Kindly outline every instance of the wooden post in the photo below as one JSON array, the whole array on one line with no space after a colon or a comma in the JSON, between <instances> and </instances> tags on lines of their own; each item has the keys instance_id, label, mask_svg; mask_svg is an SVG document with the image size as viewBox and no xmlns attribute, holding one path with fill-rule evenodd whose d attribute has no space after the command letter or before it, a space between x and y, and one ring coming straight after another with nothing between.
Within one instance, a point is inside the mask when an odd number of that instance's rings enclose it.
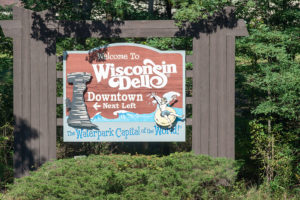
<instances>
[{"instance_id":1,"label":"wooden post","mask_svg":"<svg viewBox=\"0 0 300 200\"><path fill-rule=\"evenodd\" d=\"M13 38L14 62L14 67L13 71L14 79L14 116L15 120L14 131L14 177L21 177L28 174L29 170L35 169L46 161L56 158L56 60L55 55L47 53L46 50L48 44L41 40L33 36L35 30L32 29L37 17L43 17L41 13L36 13L22 8L14 7L13 12L14 20L0 21L0 24L6 36ZM51 38L51 35L43 35L42 31L38 37L47 37Z\"/></svg>"},{"instance_id":2,"label":"wooden post","mask_svg":"<svg viewBox=\"0 0 300 200\"><path fill-rule=\"evenodd\" d=\"M187 76L193 78L193 97L185 99L187 104L193 104L193 119L187 119L187 125L192 125L192 150L198 154L206 154L217 157L225 157L234 158L234 96L235 40L235 36L244 36L248 34L244 21L231 18L232 8L225 8L226 16L216 19L215 23L211 23L211 27L190 25L185 29L179 29L172 20L141 20L114 22L88 21L79 22L69 21L46 21L45 12L37 13L22 8L14 7L13 13L14 19L0 22L5 35L13 38L14 58L14 112L15 124L14 132L15 144L14 161L15 177L21 177L28 174L29 170L34 169L49 160L56 158L56 125L62 125L62 119L56 119L56 104L62 104L62 99L56 97L56 78L62 78L62 72L56 72L56 54L55 45L56 37L163 37L193 36L193 55L186 58L193 63L193 71L187 71Z\"/></svg>"}]
</instances>

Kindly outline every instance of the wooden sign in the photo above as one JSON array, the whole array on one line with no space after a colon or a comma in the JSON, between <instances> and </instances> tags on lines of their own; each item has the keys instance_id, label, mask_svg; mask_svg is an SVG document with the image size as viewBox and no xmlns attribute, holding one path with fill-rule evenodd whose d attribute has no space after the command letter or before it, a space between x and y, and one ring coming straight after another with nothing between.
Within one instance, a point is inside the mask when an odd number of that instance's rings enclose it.
<instances>
[{"instance_id":1,"label":"wooden sign","mask_svg":"<svg viewBox=\"0 0 300 200\"><path fill-rule=\"evenodd\" d=\"M64 70L63 74L64 90L64 141L69 142L136 141L185 141L185 51L162 51L143 45L127 43L118 43L86 51L68 51L64 53Z\"/></svg>"}]
</instances>

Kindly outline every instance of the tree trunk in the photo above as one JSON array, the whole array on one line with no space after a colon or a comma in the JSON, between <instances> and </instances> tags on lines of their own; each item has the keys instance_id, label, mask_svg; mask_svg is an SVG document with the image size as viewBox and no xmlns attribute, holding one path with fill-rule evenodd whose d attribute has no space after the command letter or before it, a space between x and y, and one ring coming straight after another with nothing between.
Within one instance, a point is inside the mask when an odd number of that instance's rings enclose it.
<instances>
[{"instance_id":1,"label":"tree trunk","mask_svg":"<svg viewBox=\"0 0 300 200\"><path fill-rule=\"evenodd\" d=\"M151 16L153 13L153 8L154 0L149 0L148 7L148 11Z\"/></svg>"},{"instance_id":2,"label":"tree trunk","mask_svg":"<svg viewBox=\"0 0 300 200\"><path fill-rule=\"evenodd\" d=\"M168 18L169 19L173 18L172 17L172 5L170 1L168 0L164 1L166 2L166 10Z\"/></svg>"}]
</instances>

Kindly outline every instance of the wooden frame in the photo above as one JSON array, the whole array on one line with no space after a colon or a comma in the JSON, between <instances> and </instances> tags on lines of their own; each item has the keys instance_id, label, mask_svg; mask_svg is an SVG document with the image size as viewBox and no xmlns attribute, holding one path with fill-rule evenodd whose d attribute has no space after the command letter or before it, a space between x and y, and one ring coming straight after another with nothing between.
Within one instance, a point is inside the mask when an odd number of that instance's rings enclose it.
<instances>
[{"instance_id":1,"label":"wooden frame","mask_svg":"<svg viewBox=\"0 0 300 200\"><path fill-rule=\"evenodd\" d=\"M187 119L187 124L192 126L192 150L198 154L207 154L212 156L234 158L234 121L235 69L235 37L248 35L247 29L243 20L234 19L234 9L230 7L227 8L213 19L193 24L189 24L179 29L172 20L162 20L106 22L98 21L60 21L52 20L51 13L45 11L37 13L23 8L13 7L13 20L0 21L1 26L6 36L13 38L14 58L14 107L15 127L14 131L15 141L14 168L15 177L21 177L28 174L29 170L33 170L45 162L56 158L56 126L62 126L62 119L56 119L56 104L62 104L62 97L56 97L56 78L62 78L62 71L56 71L56 37L171 37L186 36L193 37L193 55L186 57L187 62L193 62L193 70L186 70L186 77L193 77L193 97L187 97L186 104L193 104L192 119Z\"/></svg>"}]
</instances>

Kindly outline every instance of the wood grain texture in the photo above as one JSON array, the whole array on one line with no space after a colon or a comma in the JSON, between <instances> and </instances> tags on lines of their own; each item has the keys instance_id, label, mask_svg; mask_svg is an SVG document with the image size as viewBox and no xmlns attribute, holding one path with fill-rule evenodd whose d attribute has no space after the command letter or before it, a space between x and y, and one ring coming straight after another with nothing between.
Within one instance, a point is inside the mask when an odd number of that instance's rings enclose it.
<instances>
[{"instance_id":1,"label":"wood grain texture","mask_svg":"<svg viewBox=\"0 0 300 200\"><path fill-rule=\"evenodd\" d=\"M217 98L218 110L217 119L217 123L215 124L218 128L217 134L218 140L216 148L217 150L217 156L220 157L225 157L226 153L226 143L225 139L226 135L226 123L228 120L226 119L227 107L227 102L226 73L226 34L225 29L222 29L217 32L217 47L217 58L218 72L216 76L217 80L217 85L218 91Z\"/></svg>"},{"instance_id":2,"label":"wood grain texture","mask_svg":"<svg viewBox=\"0 0 300 200\"><path fill-rule=\"evenodd\" d=\"M30 49L30 12L26 10L27 11L23 11L22 20L23 27L22 30L22 87L23 98L22 103L22 119L23 123L21 128L24 135L23 142L24 147L24 151L22 156L23 162L23 173L21 176L29 174L29 170L32 165L34 161L32 153L31 139L35 132L31 128L31 70L30 51L27 50Z\"/></svg>"},{"instance_id":3,"label":"wood grain texture","mask_svg":"<svg viewBox=\"0 0 300 200\"><path fill-rule=\"evenodd\" d=\"M57 97L56 100L57 104L59 105L63 104L63 97ZM186 97L186 104L192 104L192 101L193 103L192 97Z\"/></svg>"},{"instance_id":4,"label":"wood grain texture","mask_svg":"<svg viewBox=\"0 0 300 200\"><path fill-rule=\"evenodd\" d=\"M209 106L209 113L210 111L209 120L209 141L208 139L209 147L209 155L216 156L218 155L218 101L218 97L219 99L218 92L219 92L218 85L219 79L218 75L219 73L220 63L218 63L219 58L217 57L219 56L218 51L220 47L219 48L218 39L218 33L212 33L214 34L210 34L209 39L210 43L209 52L209 68L210 66L209 73L209 91L207 95L209 95L209 100L210 104L208 105L202 105L205 106Z\"/></svg>"},{"instance_id":5,"label":"wood grain texture","mask_svg":"<svg viewBox=\"0 0 300 200\"><path fill-rule=\"evenodd\" d=\"M193 76L193 70L186 70L186 78L192 78Z\"/></svg>"},{"instance_id":6,"label":"wood grain texture","mask_svg":"<svg viewBox=\"0 0 300 200\"><path fill-rule=\"evenodd\" d=\"M239 19L237 22L237 23L236 27L232 28L229 32L227 29L227 35L236 36L248 36L249 34L247 28L247 26L244 20L243 19Z\"/></svg>"},{"instance_id":7,"label":"wood grain texture","mask_svg":"<svg viewBox=\"0 0 300 200\"><path fill-rule=\"evenodd\" d=\"M210 89L209 82L209 36L206 34L200 34L199 39L195 38L193 39L194 65L193 72L194 70L193 87L193 130L192 134L193 138L192 143L192 150L197 154L208 154L208 149L209 127L209 115L210 117L209 108L209 87Z\"/></svg>"},{"instance_id":8,"label":"wood grain texture","mask_svg":"<svg viewBox=\"0 0 300 200\"><path fill-rule=\"evenodd\" d=\"M63 97L57 97L56 100L56 102L58 105L63 104Z\"/></svg>"},{"instance_id":9,"label":"wood grain texture","mask_svg":"<svg viewBox=\"0 0 300 200\"><path fill-rule=\"evenodd\" d=\"M56 98L56 80L63 77L62 72L56 72L56 65L55 44L56 37L166 37L193 36L193 55L186 55L186 62L193 62L193 70L186 70L186 77L193 77L193 97L186 98L186 104L193 104L193 118L186 119L186 125L193 125L193 133L192 149L197 153L234 158L235 153L234 140L234 116L235 68L235 36L247 36L248 32L244 20L235 20L230 24L219 24L218 27L213 27L217 32L208 30L205 26L198 24L189 24L182 29L178 28L173 20L140 20L116 22L88 21L81 22L69 21L46 21L44 17L46 12L36 13L23 8L13 7L13 20L0 21L0 25L5 35L13 38L14 58L14 79L14 116L15 120L14 135L15 140L14 147L14 177L26 176L32 167L37 167L45 161L56 158L56 126L62 126L62 119L56 119L56 105L62 103L62 98ZM234 12L234 8L225 8L227 17Z\"/></svg>"},{"instance_id":10,"label":"wood grain texture","mask_svg":"<svg viewBox=\"0 0 300 200\"><path fill-rule=\"evenodd\" d=\"M51 54L53 55L48 55L48 61L47 66L48 74L47 72L48 78L48 92L47 96L48 98L48 143L49 141L48 148L49 148L48 153L48 160L52 160L56 159L56 132L57 128L56 111L56 78L55 80L56 72L56 59L57 59L55 54ZM54 38L51 39L55 40Z\"/></svg>"},{"instance_id":11,"label":"wood grain texture","mask_svg":"<svg viewBox=\"0 0 300 200\"><path fill-rule=\"evenodd\" d=\"M33 154L33 161L34 163L33 168L37 168L40 164L40 141L39 143L40 137L40 116L40 104L45 102L40 102L40 98L41 94L40 95L41 78L40 76L42 72L43 74L40 63L43 55L43 51L41 52L39 41L36 40L31 37L30 38L30 71L31 75L30 82L30 90L29 94L31 95L30 98L31 107L30 113L31 111L31 127L32 131L31 142L31 148L34 153ZM30 26L33 22L32 15L32 12L29 12L29 18ZM32 34L32 29L30 29L30 34Z\"/></svg>"},{"instance_id":12,"label":"wood grain texture","mask_svg":"<svg viewBox=\"0 0 300 200\"><path fill-rule=\"evenodd\" d=\"M21 24L21 20L1 20L0 23L0 25L3 31L4 35L8 37L15 38L20 37L20 34L19 36L21 29L22 25Z\"/></svg>"},{"instance_id":13,"label":"wood grain texture","mask_svg":"<svg viewBox=\"0 0 300 200\"><path fill-rule=\"evenodd\" d=\"M63 119L61 118L57 118L57 126L63 126Z\"/></svg>"},{"instance_id":14,"label":"wood grain texture","mask_svg":"<svg viewBox=\"0 0 300 200\"><path fill-rule=\"evenodd\" d=\"M9 37L13 37L14 57L14 116L15 120L14 133L15 138L14 147L14 177L21 177L28 174L29 170L36 168L49 159L56 157L56 67L56 56L54 56L54 61L49 64L53 66L51 71L48 68L48 55L46 52L47 44L46 42L33 37L34 33L32 29L35 20L33 12L22 8L14 7L13 9L14 21L1 21L0 24L5 30ZM52 107L49 104L52 98ZM49 138L49 133L52 132L52 136ZM51 123L52 128L49 128L49 123ZM53 97L50 99L48 94ZM49 152L51 148L51 157ZM41 35L45 33L41 32ZM50 149L49 145L52 145Z\"/></svg>"},{"instance_id":15,"label":"wood grain texture","mask_svg":"<svg viewBox=\"0 0 300 200\"><path fill-rule=\"evenodd\" d=\"M57 126L63 126L63 119L61 118L57 118L56 122L57 124ZM187 118L186 121L186 125L192 125L192 120L193 122L192 118Z\"/></svg>"},{"instance_id":16,"label":"wood grain texture","mask_svg":"<svg viewBox=\"0 0 300 200\"><path fill-rule=\"evenodd\" d=\"M186 104L192 104L193 102L193 98L191 97L186 97Z\"/></svg>"},{"instance_id":17,"label":"wood grain texture","mask_svg":"<svg viewBox=\"0 0 300 200\"><path fill-rule=\"evenodd\" d=\"M56 71L56 78L58 79L62 79L63 77L63 71Z\"/></svg>"},{"instance_id":18,"label":"wood grain texture","mask_svg":"<svg viewBox=\"0 0 300 200\"><path fill-rule=\"evenodd\" d=\"M125 38L126 37L167 37L190 36L195 37L199 32L204 33L206 32L206 29L201 27L196 24L188 24L185 28L181 29L176 26L173 20L134 20L130 21L116 21L112 22L98 21L54 21L51 23L51 27L58 27L58 34L62 37L98 37L102 38L117 37ZM230 27L231 30L229 34L237 36L246 36L248 33L245 24L244 20L238 20L236 23L232 21L233 27ZM210 29L213 30L216 28L212 21ZM221 26L226 26L226 22Z\"/></svg>"},{"instance_id":19,"label":"wood grain texture","mask_svg":"<svg viewBox=\"0 0 300 200\"><path fill-rule=\"evenodd\" d=\"M186 72L186 77L188 78L192 78L193 76L193 70L186 70L185 74ZM62 79L63 77L63 72L61 71L57 71L56 76L57 79Z\"/></svg>"},{"instance_id":20,"label":"wood grain texture","mask_svg":"<svg viewBox=\"0 0 300 200\"><path fill-rule=\"evenodd\" d=\"M49 161L49 137L48 139L49 134L50 134L48 129L49 123L49 116L48 103L49 105L48 90L49 85L48 78L48 57L46 53L45 55L45 48L48 46L42 42L38 41L38 48L40 51L40 59L39 57L40 62L38 66L40 70L39 75L40 88L39 94L40 92L39 102L40 100L39 109L40 114L39 133L40 137L39 138L39 149L40 153L39 160L39 165L40 165L44 164L48 159Z\"/></svg>"},{"instance_id":21,"label":"wood grain texture","mask_svg":"<svg viewBox=\"0 0 300 200\"><path fill-rule=\"evenodd\" d=\"M187 118L186 121L186 125L192 125L192 118Z\"/></svg>"},{"instance_id":22,"label":"wood grain texture","mask_svg":"<svg viewBox=\"0 0 300 200\"><path fill-rule=\"evenodd\" d=\"M17 32L20 34L13 38L13 63L14 67L13 72L13 92L14 96L13 105L14 106L13 111L15 123L14 128L14 154L13 158L14 172L14 177L20 177L23 173L23 162L22 158L24 150L24 146L23 144L24 140L24 136L22 133L21 125L22 123L22 52L22 28L20 25L20 29ZM13 11L14 20L20 20L21 18L20 14L19 9L14 8Z\"/></svg>"},{"instance_id":23,"label":"wood grain texture","mask_svg":"<svg viewBox=\"0 0 300 200\"><path fill-rule=\"evenodd\" d=\"M227 151L226 156L227 157L234 159L235 157L235 37L233 36L227 36L226 39L226 47L227 51L226 56L226 62L227 70L226 68L227 78L226 84L227 86L227 115L226 117L227 121L226 142Z\"/></svg>"},{"instance_id":24,"label":"wood grain texture","mask_svg":"<svg viewBox=\"0 0 300 200\"><path fill-rule=\"evenodd\" d=\"M193 63L193 55L186 55L186 62L190 62Z\"/></svg>"}]
</instances>

